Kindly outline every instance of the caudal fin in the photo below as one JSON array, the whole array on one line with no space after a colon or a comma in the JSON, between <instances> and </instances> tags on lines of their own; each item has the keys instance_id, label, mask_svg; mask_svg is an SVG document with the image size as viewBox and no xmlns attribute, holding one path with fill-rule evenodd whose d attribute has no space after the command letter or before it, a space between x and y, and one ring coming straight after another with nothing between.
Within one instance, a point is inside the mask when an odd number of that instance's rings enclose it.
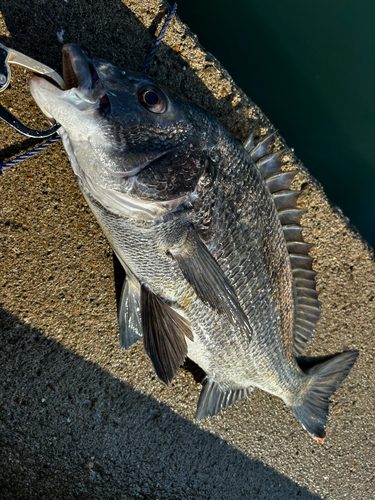
<instances>
[{"instance_id":1,"label":"caudal fin","mask_svg":"<svg viewBox=\"0 0 375 500\"><path fill-rule=\"evenodd\" d=\"M310 377L305 395L301 395L302 402L298 405L289 407L292 412L303 427L314 439L321 443L324 441L325 433L325 426L328 414L329 397L333 394L348 374L355 362L358 356L358 351L347 351L337 355L333 358L315 365L305 371Z\"/></svg>"}]
</instances>

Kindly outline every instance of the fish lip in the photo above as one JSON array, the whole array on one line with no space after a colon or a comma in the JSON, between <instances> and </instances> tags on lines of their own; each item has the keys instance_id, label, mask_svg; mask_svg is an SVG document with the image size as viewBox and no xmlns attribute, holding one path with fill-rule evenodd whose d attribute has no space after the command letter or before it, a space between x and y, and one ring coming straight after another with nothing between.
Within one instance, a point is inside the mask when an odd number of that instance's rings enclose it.
<instances>
[{"instance_id":1,"label":"fish lip","mask_svg":"<svg viewBox=\"0 0 375 500\"><path fill-rule=\"evenodd\" d=\"M80 48L80 47L74 44L64 44L62 49L63 61L63 76L67 89L76 88L91 88L93 80L91 74L89 66L89 59Z\"/></svg>"},{"instance_id":2,"label":"fish lip","mask_svg":"<svg viewBox=\"0 0 375 500\"><path fill-rule=\"evenodd\" d=\"M66 88L62 89L54 84L48 79L41 76L31 78L29 82L29 86L31 93L41 109L49 120L57 120L52 115L48 106L43 97L37 99L41 89L50 95L65 101L81 110L99 107L109 102L102 84L97 74L91 61L77 45L73 44L65 44L62 49L63 57L63 74Z\"/></svg>"},{"instance_id":3,"label":"fish lip","mask_svg":"<svg viewBox=\"0 0 375 500\"><path fill-rule=\"evenodd\" d=\"M53 85L50 81L43 77L39 76L34 76L29 80L28 85L32 96L45 116L51 123L56 122L56 120L50 112L50 110L44 101L43 97L41 97L41 91L47 92L56 96L60 96L63 92L60 88Z\"/></svg>"},{"instance_id":4,"label":"fish lip","mask_svg":"<svg viewBox=\"0 0 375 500\"><path fill-rule=\"evenodd\" d=\"M76 89L77 96L89 104L96 104L100 105L109 101L102 83L94 66L92 59L89 58L77 44L64 44L62 49L63 61L63 76L67 89Z\"/></svg>"}]
</instances>

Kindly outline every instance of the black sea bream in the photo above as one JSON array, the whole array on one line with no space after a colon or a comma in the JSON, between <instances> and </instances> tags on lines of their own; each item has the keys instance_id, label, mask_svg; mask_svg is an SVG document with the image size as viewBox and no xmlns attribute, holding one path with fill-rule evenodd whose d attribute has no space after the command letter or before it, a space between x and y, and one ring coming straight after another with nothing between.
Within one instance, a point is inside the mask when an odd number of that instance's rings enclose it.
<instances>
[{"instance_id":1,"label":"black sea bream","mask_svg":"<svg viewBox=\"0 0 375 500\"><path fill-rule=\"evenodd\" d=\"M296 171L286 173L281 170L283 152L269 154L270 136L255 145L251 136L244 147L231 137L217 119L200 107L166 89L142 73L120 69L102 59L88 59L76 45L67 45L63 47L64 77L69 90L62 91L42 78L35 77L29 82L33 97L46 116L61 124L59 132L83 194L126 272L119 313L121 344L127 349L140 338L160 380L168 385L187 356L205 370L206 378L197 409L197 419L213 415L250 393L255 386L281 398L306 430L320 442L324 439L329 399L351 369L358 355L357 351L346 351L303 370L297 360L316 325L320 312L308 244L303 241L300 220L304 212L296 208L298 192L289 190Z\"/></svg>"}]
</instances>

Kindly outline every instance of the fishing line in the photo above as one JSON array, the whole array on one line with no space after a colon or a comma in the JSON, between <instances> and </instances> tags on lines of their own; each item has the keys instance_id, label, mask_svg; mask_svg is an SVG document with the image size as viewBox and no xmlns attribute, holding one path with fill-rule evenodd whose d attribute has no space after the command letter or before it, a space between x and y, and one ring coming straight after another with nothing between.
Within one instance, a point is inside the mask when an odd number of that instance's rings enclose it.
<instances>
[{"instance_id":1,"label":"fishing line","mask_svg":"<svg viewBox=\"0 0 375 500\"><path fill-rule=\"evenodd\" d=\"M57 133L45 142L37 146L33 149L17 157L6 162L0 162L0 175L2 175L2 170L5 168L9 168L29 158L33 157L33 156L59 140L60 140L60 137Z\"/></svg>"},{"instance_id":2,"label":"fishing line","mask_svg":"<svg viewBox=\"0 0 375 500\"><path fill-rule=\"evenodd\" d=\"M0 177L2 174L2 169L9 168L27 159L32 157L38 153L59 140L60 140L60 136L57 133L45 142L37 146L33 149L13 159L6 162L0 161ZM158 48L161 42L170 23L174 16L177 9L177 5L178 4L174 3L171 8L157 37L141 71L143 73L147 72Z\"/></svg>"},{"instance_id":3,"label":"fishing line","mask_svg":"<svg viewBox=\"0 0 375 500\"><path fill-rule=\"evenodd\" d=\"M175 2L172 6L170 11L168 15L165 20L164 24L158 36L155 41L153 46L149 54L141 71L143 73L147 72L155 54L157 49L163 38L168 27L168 26L172 19L175 13L177 8L177 4Z\"/></svg>"}]
</instances>

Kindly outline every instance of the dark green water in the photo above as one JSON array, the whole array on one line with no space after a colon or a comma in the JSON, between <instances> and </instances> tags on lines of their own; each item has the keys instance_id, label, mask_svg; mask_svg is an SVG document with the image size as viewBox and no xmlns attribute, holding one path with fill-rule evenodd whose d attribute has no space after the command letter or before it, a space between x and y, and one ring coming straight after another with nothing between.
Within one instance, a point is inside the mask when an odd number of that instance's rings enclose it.
<instances>
[{"instance_id":1,"label":"dark green water","mask_svg":"<svg viewBox=\"0 0 375 500\"><path fill-rule=\"evenodd\" d=\"M305 2L294 0L238 0L234 3L220 0L178 0L178 15L192 30L206 49L219 59L237 83L254 102L258 104L310 171L322 184L329 198L339 206L368 242L375 248L375 153L374 149L375 119L375 2L371 0L348 1L340 0Z\"/></svg>"}]
</instances>

